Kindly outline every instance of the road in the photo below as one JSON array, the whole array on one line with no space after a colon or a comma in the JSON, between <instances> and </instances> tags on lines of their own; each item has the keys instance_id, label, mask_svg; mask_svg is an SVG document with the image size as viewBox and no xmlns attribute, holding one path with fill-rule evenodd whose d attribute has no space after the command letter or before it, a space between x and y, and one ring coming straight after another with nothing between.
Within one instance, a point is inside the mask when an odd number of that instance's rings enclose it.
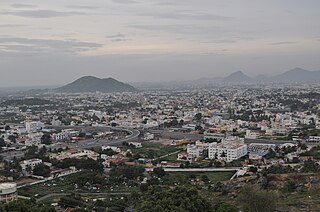
<instances>
[{"instance_id":1,"label":"road","mask_svg":"<svg viewBox=\"0 0 320 212\"><path fill-rule=\"evenodd\" d=\"M182 139L189 139L192 141L194 141L199 140L203 138L203 135L201 134L194 134L190 133L178 132L166 130L150 130L151 133L160 134L162 138L179 140ZM261 139L245 139L245 144L258 143L277 144L292 143L296 144L298 142L292 141L283 141L279 140Z\"/></svg>"},{"instance_id":2,"label":"road","mask_svg":"<svg viewBox=\"0 0 320 212\"><path fill-rule=\"evenodd\" d=\"M122 145L123 142L130 142L137 141L138 138L140 134L140 132L139 130L131 129L114 128L111 130L120 130L128 132L131 135L129 135L124 138L119 139L115 140L109 140L105 139L97 140L89 139L91 140L81 140L74 143L66 143L54 144L47 148L52 148L56 149L61 148L68 146L70 149L75 148L79 148L88 149L96 147L100 147L106 145L118 146Z\"/></svg>"},{"instance_id":3,"label":"road","mask_svg":"<svg viewBox=\"0 0 320 212\"><path fill-rule=\"evenodd\" d=\"M72 127L68 126L61 127L53 127L59 129L71 128L76 129L84 129L87 131L91 131L98 130L102 131L107 129L124 131L128 132L130 135L124 138L119 139L115 140L92 140L94 139L86 140L81 140L77 142L73 143L57 143L46 147L48 148L55 149L64 148L67 146L72 149L73 148L79 148L88 149L96 147L104 146L105 145L120 146L124 141L128 142L137 141L140 134L140 130L109 127L94 127L76 126ZM182 132L177 132L166 130L150 130L151 133L160 134L162 138L179 140L182 139L189 139L193 141L199 140L203 138L203 135L199 134L186 133ZM297 142L292 141L270 140L262 139L264 140L258 139L245 139L245 144L258 143L276 144L280 145L286 143L292 143L296 144ZM6 152L0 154L5 160L9 161L13 160L14 157L19 158L23 157L24 153L20 151L13 151L11 152Z\"/></svg>"},{"instance_id":4,"label":"road","mask_svg":"<svg viewBox=\"0 0 320 212\"><path fill-rule=\"evenodd\" d=\"M179 153L181 150L179 150L165 155L163 155L159 157L154 159L154 160L158 160L172 155Z\"/></svg>"},{"instance_id":5,"label":"road","mask_svg":"<svg viewBox=\"0 0 320 212\"><path fill-rule=\"evenodd\" d=\"M125 131L131 134L123 138L115 140L106 140L108 139L102 140L92 140L94 139L86 140L81 140L77 142L73 143L56 143L51 145L47 145L46 148L49 149L55 149L64 148L68 146L70 149L77 148L84 149L88 149L96 147L100 147L106 145L118 146L122 145L123 142L130 142L137 141L140 134L140 130L109 127L91 127L86 129L86 130L99 129L101 132L104 128L104 130L109 129L116 131ZM6 152L0 153L0 156L2 156L4 160L8 161L12 161L15 157L20 158L24 156L24 152L22 151L9 151L11 152ZM83 129L86 127L78 127L80 126L74 127L69 127L71 126L67 127L59 127L60 129L69 128L79 129Z\"/></svg>"},{"instance_id":6,"label":"road","mask_svg":"<svg viewBox=\"0 0 320 212\"><path fill-rule=\"evenodd\" d=\"M279 145L287 143L297 144L299 142L293 141L288 141L278 140L262 139L245 139L245 143L247 144L256 143L263 143L272 144Z\"/></svg>"},{"instance_id":7,"label":"road","mask_svg":"<svg viewBox=\"0 0 320 212\"><path fill-rule=\"evenodd\" d=\"M237 171L241 168L237 167L233 167L217 168L211 167L213 168L163 168L165 172L224 172ZM153 171L153 168L147 168L146 171Z\"/></svg>"}]
</instances>

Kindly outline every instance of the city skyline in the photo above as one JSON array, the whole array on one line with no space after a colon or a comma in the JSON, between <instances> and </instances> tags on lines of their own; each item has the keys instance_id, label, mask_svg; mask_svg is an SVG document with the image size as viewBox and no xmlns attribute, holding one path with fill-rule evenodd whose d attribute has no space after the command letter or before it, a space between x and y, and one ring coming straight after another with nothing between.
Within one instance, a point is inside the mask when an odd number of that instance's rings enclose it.
<instances>
[{"instance_id":1,"label":"city skyline","mask_svg":"<svg viewBox=\"0 0 320 212\"><path fill-rule=\"evenodd\" d=\"M320 33L318 9L320 2L312 0L304 1L283 1L253 2L245 0L237 1L169 1L152 0L147 2L140 0L80 1L52 2L45 0L14 1L3 0L0 4L0 57L0 87L17 86L62 85L82 76L89 75L100 77L111 77L127 82L160 81L182 81L208 77L226 76L240 69L252 77L260 74L275 75L297 67L315 71L320 70L320 63L317 57L320 52Z\"/></svg>"}]
</instances>

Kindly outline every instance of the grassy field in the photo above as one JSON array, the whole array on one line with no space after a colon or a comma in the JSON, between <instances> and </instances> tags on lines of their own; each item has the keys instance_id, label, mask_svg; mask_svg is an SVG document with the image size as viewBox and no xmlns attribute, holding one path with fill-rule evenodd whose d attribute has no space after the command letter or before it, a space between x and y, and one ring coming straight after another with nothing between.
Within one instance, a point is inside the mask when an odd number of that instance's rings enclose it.
<instances>
[{"instance_id":1,"label":"grassy field","mask_svg":"<svg viewBox=\"0 0 320 212\"><path fill-rule=\"evenodd\" d=\"M18 194L23 196L38 198L45 196L48 194L57 193L99 193L122 192L124 193L129 192L133 189L132 188L121 186L123 187L115 186L111 187L106 185L99 188L94 188L85 186L80 188L76 185L78 182L79 178L81 178L83 173L82 172L74 174L65 177L54 179L54 180L43 183L25 187L18 189Z\"/></svg>"},{"instance_id":2,"label":"grassy field","mask_svg":"<svg viewBox=\"0 0 320 212\"><path fill-rule=\"evenodd\" d=\"M176 154L173 154L163 158L161 158L161 161L168 161L173 162L177 160L178 153L174 153Z\"/></svg>"},{"instance_id":3,"label":"grassy field","mask_svg":"<svg viewBox=\"0 0 320 212\"><path fill-rule=\"evenodd\" d=\"M143 142L142 146L144 147L135 149L133 148L129 148L132 150L133 154L139 154L144 155L148 158L152 159L155 158L168 154L181 150L183 150L187 147L183 146L178 146L164 145L160 143L158 143L151 141L147 141L149 142Z\"/></svg>"}]
</instances>

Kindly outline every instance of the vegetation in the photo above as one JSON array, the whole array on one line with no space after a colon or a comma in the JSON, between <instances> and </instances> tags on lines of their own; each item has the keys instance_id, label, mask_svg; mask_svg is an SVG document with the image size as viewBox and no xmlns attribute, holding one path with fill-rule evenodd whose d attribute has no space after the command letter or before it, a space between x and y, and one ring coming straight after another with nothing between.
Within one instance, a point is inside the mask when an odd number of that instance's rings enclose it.
<instances>
[{"instance_id":1,"label":"vegetation","mask_svg":"<svg viewBox=\"0 0 320 212\"><path fill-rule=\"evenodd\" d=\"M78 169L87 170L91 170L97 172L101 172L103 171L103 167L101 163L92 159L82 159L68 158L61 161L53 161L53 165L56 167L61 168L67 168L71 166L73 166L77 168Z\"/></svg>"},{"instance_id":2,"label":"vegetation","mask_svg":"<svg viewBox=\"0 0 320 212\"><path fill-rule=\"evenodd\" d=\"M261 190L255 186L249 185L245 185L241 190L239 194L237 199L239 204L240 205L242 210L248 212L272 212L276 211L277 207L278 199L279 195L277 192L271 191Z\"/></svg>"},{"instance_id":3,"label":"vegetation","mask_svg":"<svg viewBox=\"0 0 320 212\"><path fill-rule=\"evenodd\" d=\"M144 167L140 166L131 166L122 165L115 167L110 170L110 178L112 182L116 182L120 183L123 182L127 182L131 180L135 180L140 177L143 177L143 174L145 170Z\"/></svg>"},{"instance_id":4,"label":"vegetation","mask_svg":"<svg viewBox=\"0 0 320 212\"><path fill-rule=\"evenodd\" d=\"M3 212L54 212L56 211L54 207L49 205L43 204L37 204L32 201L24 200L16 200L18 201L14 201L7 204L1 204L0 207L0 211Z\"/></svg>"},{"instance_id":5,"label":"vegetation","mask_svg":"<svg viewBox=\"0 0 320 212\"><path fill-rule=\"evenodd\" d=\"M201 196L197 190L193 188L180 187L170 188L166 188L155 186L157 187L151 187L145 194L144 192L142 197L143 201L137 206L136 210L142 212L165 211L178 211L207 212L214 211L212 204L205 198Z\"/></svg>"},{"instance_id":6,"label":"vegetation","mask_svg":"<svg viewBox=\"0 0 320 212\"><path fill-rule=\"evenodd\" d=\"M40 165L36 165L33 170L33 174L36 175L45 177L49 177L50 175L50 167L47 166L43 164L38 164Z\"/></svg>"}]
</instances>

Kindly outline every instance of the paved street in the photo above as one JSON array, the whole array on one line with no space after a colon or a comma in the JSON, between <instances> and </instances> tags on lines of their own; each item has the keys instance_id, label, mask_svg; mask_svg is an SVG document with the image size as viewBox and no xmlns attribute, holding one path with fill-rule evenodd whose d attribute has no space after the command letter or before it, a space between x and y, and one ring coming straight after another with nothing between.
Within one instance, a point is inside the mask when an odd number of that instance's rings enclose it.
<instances>
[{"instance_id":1,"label":"paved street","mask_svg":"<svg viewBox=\"0 0 320 212\"><path fill-rule=\"evenodd\" d=\"M64 142L52 144L53 145L46 146L48 150L49 148L54 149L64 148L68 146L70 148L79 148L88 149L101 146L108 145L117 146L122 145L123 142L130 142L137 141L138 138L140 134L139 130L119 128L110 128L103 127L105 128L98 127L99 130L106 129L125 131L131 134L123 138L115 140L109 140L105 139L97 140L89 139L91 140L81 140L77 142L73 143L64 143ZM3 160L10 161L16 158L14 157L19 158L23 157L24 153L24 151L12 151L8 152L0 153L0 155L5 159ZM71 128L78 129L82 129L85 127L81 127L77 126L78 127L73 127ZM94 127L90 127L89 129L94 129ZM62 129L62 127L59 128Z\"/></svg>"}]
</instances>

